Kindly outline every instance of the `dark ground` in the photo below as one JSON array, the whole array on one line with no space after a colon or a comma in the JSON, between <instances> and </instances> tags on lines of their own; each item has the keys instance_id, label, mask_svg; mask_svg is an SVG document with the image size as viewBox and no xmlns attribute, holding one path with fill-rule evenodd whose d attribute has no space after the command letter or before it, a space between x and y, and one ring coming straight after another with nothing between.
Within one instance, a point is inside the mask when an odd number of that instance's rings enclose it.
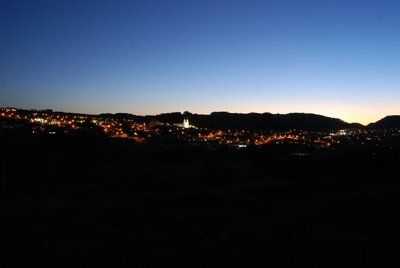
<instances>
[{"instance_id":1,"label":"dark ground","mask_svg":"<svg viewBox=\"0 0 400 268\"><path fill-rule=\"evenodd\" d=\"M246 257L248 261L261 258L265 262L278 263L272 267L305 263L307 267L348 266L386 261L396 251L397 245L389 246L390 241L398 242L400 221L397 216L400 202L399 163L399 152L397 148L387 151L374 148L346 148L330 152L316 152L308 157L287 156L286 152L276 148L242 151L223 148L211 151L200 147L148 145L136 145L125 141L78 137L34 137L13 135L1 137L1 210L3 226L2 244L6 246L2 251L1 267L20 267L19 262L38 263L53 263L54 266L83 267L87 264L105 264L114 268L126 263L143 264L169 257L185 260L189 268L201 263L209 265L212 256L226 261L233 261L235 256Z\"/></svg>"}]
</instances>

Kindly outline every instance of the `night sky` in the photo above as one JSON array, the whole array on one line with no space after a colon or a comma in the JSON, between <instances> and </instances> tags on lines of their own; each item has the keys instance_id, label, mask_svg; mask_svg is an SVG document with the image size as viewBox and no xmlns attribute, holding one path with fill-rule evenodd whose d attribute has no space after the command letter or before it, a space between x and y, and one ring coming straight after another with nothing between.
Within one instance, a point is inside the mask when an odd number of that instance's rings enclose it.
<instances>
[{"instance_id":1,"label":"night sky","mask_svg":"<svg viewBox=\"0 0 400 268\"><path fill-rule=\"evenodd\" d=\"M250 1L187 0L177 1L108 1L60 0L38 1L0 0L0 105L24 108L49 108L63 111L93 113L108 112L126 112L138 114L156 114L161 112L184 111L207 113L214 111L287 113L292 112L310 112L341 118L350 122L368 123L390 114L400 114L400 1L339 0L335 1L305 0Z\"/></svg>"}]
</instances>

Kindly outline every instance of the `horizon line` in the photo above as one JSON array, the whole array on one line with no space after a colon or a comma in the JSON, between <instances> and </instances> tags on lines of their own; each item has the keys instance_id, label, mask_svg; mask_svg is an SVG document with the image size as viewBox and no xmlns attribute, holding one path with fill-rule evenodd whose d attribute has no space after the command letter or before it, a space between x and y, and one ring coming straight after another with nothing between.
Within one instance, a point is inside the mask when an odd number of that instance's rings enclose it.
<instances>
[{"instance_id":1,"label":"horizon line","mask_svg":"<svg viewBox=\"0 0 400 268\"><path fill-rule=\"evenodd\" d=\"M284 113L276 112L278 113L270 112L239 112L223 110L217 110L207 113L202 113L192 112L188 110L182 111L184 112L178 111L170 111L155 113L151 113L147 114L143 113L121 112L123 111L117 112L96 112L96 113L77 111L73 111L61 109L51 108L28 108L19 106L6 105L8 106L0 106L0 108L6 108L20 110L37 111L41 111L50 110L53 112L65 113L76 114L82 114L96 116L103 114L126 114L138 116L155 116L165 114L174 113L178 113L182 114L188 112L186 113L201 115L210 115L213 113L219 113L242 114L265 114L280 115L299 114L303 114L316 115L334 119L340 120L348 124L359 124L363 126L367 126L387 117L392 116L397 116L394 114L389 114L384 116L380 119L376 121L372 121L367 123L353 122L349 122L344 120L339 117L334 116L330 116L322 113L308 112L290 112Z\"/></svg>"}]
</instances>

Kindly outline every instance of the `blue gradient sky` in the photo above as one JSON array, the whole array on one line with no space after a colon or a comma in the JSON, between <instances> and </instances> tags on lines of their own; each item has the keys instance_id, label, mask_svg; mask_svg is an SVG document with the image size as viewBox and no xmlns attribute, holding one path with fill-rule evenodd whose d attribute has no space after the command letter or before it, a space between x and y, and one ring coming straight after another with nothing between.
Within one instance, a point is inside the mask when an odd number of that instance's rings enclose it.
<instances>
[{"instance_id":1,"label":"blue gradient sky","mask_svg":"<svg viewBox=\"0 0 400 268\"><path fill-rule=\"evenodd\" d=\"M178 1L109 1L59 0L39 1L0 0L0 105L34 108L50 108L58 110L94 113L105 112L127 112L142 114L189 110L200 114L215 111L284 113L291 112L312 112L363 123L374 121L388 114L400 114L400 1L339 0L335 1L307 0L251 1L186 0Z\"/></svg>"}]
</instances>

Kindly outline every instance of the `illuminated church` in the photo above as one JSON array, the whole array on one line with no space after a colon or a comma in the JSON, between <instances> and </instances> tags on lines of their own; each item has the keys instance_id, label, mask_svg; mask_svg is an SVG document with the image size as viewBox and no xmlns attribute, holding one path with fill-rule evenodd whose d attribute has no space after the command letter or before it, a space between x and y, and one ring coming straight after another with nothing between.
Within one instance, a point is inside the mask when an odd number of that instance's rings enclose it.
<instances>
[{"instance_id":1,"label":"illuminated church","mask_svg":"<svg viewBox=\"0 0 400 268\"><path fill-rule=\"evenodd\" d=\"M191 125L190 124L189 120L188 118L184 118L183 123L173 124L178 127L187 129L192 128L196 128L195 126Z\"/></svg>"},{"instance_id":2,"label":"illuminated church","mask_svg":"<svg viewBox=\"0 0 400 268\"><path fill-rule=\"evenodd\" d=\"M190 128L190 126L189 119L185 118L183 122L183 128Z\"/></svg>"}]
</instances>

